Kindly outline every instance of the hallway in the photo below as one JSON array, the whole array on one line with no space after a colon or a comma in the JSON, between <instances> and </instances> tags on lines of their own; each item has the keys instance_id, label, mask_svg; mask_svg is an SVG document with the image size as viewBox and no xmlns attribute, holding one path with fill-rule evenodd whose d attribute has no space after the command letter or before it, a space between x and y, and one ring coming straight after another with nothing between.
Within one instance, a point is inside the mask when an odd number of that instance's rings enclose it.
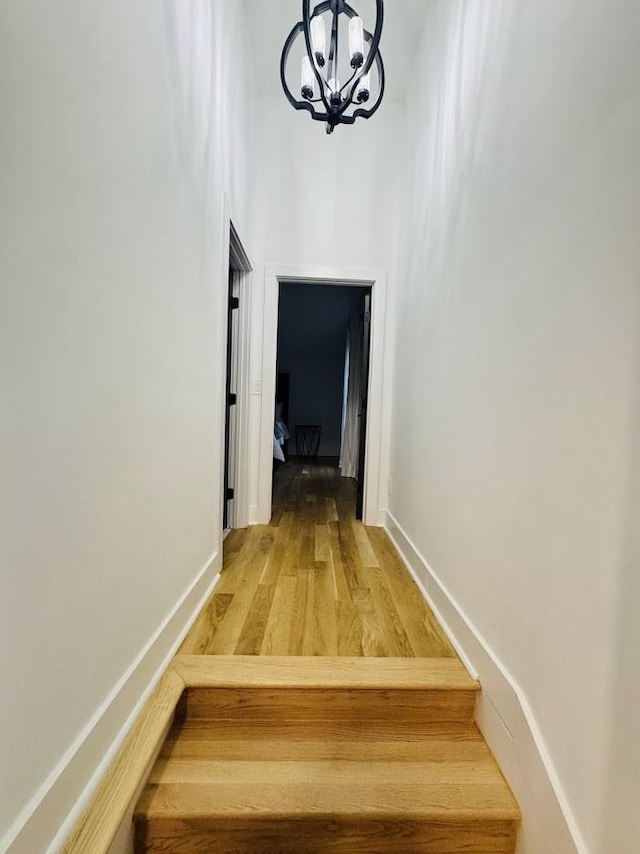
<instances>
[{"instance_id":1,"label":"hallway","mask_svg":"<svg viewBox=\"0 0 640 854\"><path fill-rule=\"evenodd\" d=\"M466 724L479 730L522 810L517 854L637 854L640 814L640 447L640 3L627 0L510 3L506 0L351 0L368 34L384 5L384 90L379 111L332 132L290 102L281 76L293 94L318 85L351 94L350 33L343 2L308 4L318 39L336 11L343 31L328 80L306 74L318 57L295 33L307 6L298 0L111 0L107 3L10 1L0 5L2 88L0 287L0 589L4 690L0 715L0 854L125 854L137 792L185 700L224 684L245 711L246 681L268 693L284 679L292 693L335 683L348 697L354 673L362 692L385 691L449 692L451 674L465 682ZM326 465L295 462L273 474L274 409L288 397L287 427L319 425L324 460L351 446L344 425L325 409L324 386L345 410L344 378L357 351L329 324L315 336L305 331L301 292L328 288L371 290L371 305L349 317L371 327L369 378L346 411L366 424L363 512L353 513L354 484ZM282 291L295 293L290 340L278 341ZM401 810L413 804L412 769L393 820L403 854ZM219 760L227 750L240 773L241 751L222 740ZM311 313L316 324L330 313L324 300ZM356 766L343 787L355 793ZM253 757L272 747L268 732Z\"/></svg>"},{"instance_id":2,"label":"hallway","mask_svg":"<svg viewBox=\"0 0 640 854\"><path fill-rule=\"evenodd\" d=\"M416 657L455 657L455 653L383 529L366 527L355 519L355 481L340 477L337 469L323 462L289 461L275 473L272 524L232 531L225 541L223 571L215 592L180 648L181 654L292 655Z\"/></svg>"}]
</instances>

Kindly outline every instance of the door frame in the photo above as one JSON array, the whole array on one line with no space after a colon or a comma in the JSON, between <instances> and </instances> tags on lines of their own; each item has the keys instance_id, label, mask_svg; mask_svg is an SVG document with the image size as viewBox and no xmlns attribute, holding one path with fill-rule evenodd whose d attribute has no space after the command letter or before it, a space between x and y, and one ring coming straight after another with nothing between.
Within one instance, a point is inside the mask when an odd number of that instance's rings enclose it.
<instances>
[{"instance_id":1,"label":"door frame","mask_svg":"<svg viewBox=\"0 0 640 854\"><path fill-rule=\"evenodd\" d=\"M245 528L249 523L248 501L249 491L248 450L249 444L249 404L250 312L252 265L230 213L230 204L225 200L224 226L226 237L226 281L230 280L228 271L232 271L233 291L239 298L238 316L234 321L235 344L234 353L234 370L236 386L236 409L231 442L234 454L234 497L229 513L228 528ZM229 289L225 288L224 333L224 364L226 364L227 332L227 304ZM224 487L225 473L221 470L221 510L226 499ZM225 464L224 442L225 428L223 417L222 434L222 469ZM223 412L226 412L226 381L223 385ZM220 526L223 520L220 514Z\"/></svg>"},{"instance_id":2,"label":"door frame","mask_svg":"<svg viewBox=\"0 0 640 854\"><path fill-rule=\"evenodd\" d=\"M384 407L385 369L390 357L387 281L388 275L386 270L374 268L330 267L313 265L267 265L265 269L264 288L262 375L262 400L259 445L259 473L257 517L254 521L260 524L268 524L271 518L273 465L272 458L275 406L279 287L280 283L340 286L371 286L371 336L365 458L363 523L374 527L383 524L388 492L387 459L386 447L389 441L390 421L390 406Z\"/></svg>"}]
</instances>

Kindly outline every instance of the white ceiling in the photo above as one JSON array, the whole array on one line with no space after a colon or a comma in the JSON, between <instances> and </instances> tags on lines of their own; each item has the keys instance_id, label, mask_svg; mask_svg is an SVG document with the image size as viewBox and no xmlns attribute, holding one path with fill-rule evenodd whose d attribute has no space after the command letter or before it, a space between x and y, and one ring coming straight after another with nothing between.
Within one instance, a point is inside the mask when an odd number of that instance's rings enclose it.
<instances>
[{"instance_id":1,"label":"white ceiling","mask_svg":"<svg viewBox=\"0 0 640 854\"><path fill-rule=\"evenodd\" d=\"M276 95L281 93L279 70L280 57L283 45L290 30L301 18L302 0L244 0L249 22L250 38L253 50L257 90L261 95ZM409 76L417 44L422 31L430 0L386 0L384 12L384 24L380 47L385 66L386 86L386 97L395 100L404 100ZM372 28L375 20L375 0L351 0L352 7L361 14L368 28Z\"/></svg>"}]
</instances>

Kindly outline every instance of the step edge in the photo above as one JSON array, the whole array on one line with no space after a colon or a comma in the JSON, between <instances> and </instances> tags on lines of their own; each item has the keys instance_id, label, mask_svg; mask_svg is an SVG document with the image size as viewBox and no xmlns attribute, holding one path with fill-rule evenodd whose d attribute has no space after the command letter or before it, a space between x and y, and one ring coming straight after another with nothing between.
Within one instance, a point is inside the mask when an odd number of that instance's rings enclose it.
<instances>
[{"instance_id":1,"label":"step edge","mask_svg":"<svg viewBox=\"0 0 640 854\"><path fill-rule=\"evenodd\" d=\"M337 657L257 656L224 656L178 655L174 660L174 667L184 681L186 688L306 689L349 688L355 690L430 690L478 692L481 684L471 677L458 659L357 658Z\"/></svg>"},{"instance_id":2,"label":"step edge","mask_svg":"<svg viewBox=\"0 0 640 854\"><path fill-rule=\"evenodd\" d=\"M250 821L306 821L329 820L352 822L371 820L430 822L448 823L461 822L520 822L522 817L520 808L516 805L482 810L448 808L419 811L379 810L361 810L357 812L341 812L334 810L323 810L315 812L303 811L261 810L193 812L182 810L155 812L151 809L139 809L137 805L133 815L134 823L184 820L196 823Z\"/></svg>"}]
</instances>

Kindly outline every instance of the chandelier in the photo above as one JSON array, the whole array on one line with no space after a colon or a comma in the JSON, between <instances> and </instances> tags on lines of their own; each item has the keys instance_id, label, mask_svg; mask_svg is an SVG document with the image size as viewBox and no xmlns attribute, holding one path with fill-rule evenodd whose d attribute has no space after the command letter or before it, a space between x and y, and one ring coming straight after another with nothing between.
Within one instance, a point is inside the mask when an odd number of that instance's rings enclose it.
<instances>
[{"instance_id":1,"label":"chandelier","mask_svg":"<svg viewBox=\"0 0 640 854\"><path fill-rule=\"evenodd\" d=\"M383 62L379 49L383 20L383 0L376 0L376 22L373 34L364 29L362 18L345 0L323 0L310 13L310 0L302 0L302 20L293 27L284 45L280 67L281 81L286 97L296 110L307 110L313 119L326 122L326 133L332 133L337 124L353 124L358 117L368 118L376 112L382 100L385 82ZM294 45L302 52L299 74L300 83L298 88L299 98L294 95L288 81L288 59ZM343 83L345 70L349 78ZM327 45L327 24L330 37ZM343 40L348 28L348 40ZM343 46L348 44L348 55ZM378 94L372 99L372 91Z\"/></svg>"}]
</instances>

